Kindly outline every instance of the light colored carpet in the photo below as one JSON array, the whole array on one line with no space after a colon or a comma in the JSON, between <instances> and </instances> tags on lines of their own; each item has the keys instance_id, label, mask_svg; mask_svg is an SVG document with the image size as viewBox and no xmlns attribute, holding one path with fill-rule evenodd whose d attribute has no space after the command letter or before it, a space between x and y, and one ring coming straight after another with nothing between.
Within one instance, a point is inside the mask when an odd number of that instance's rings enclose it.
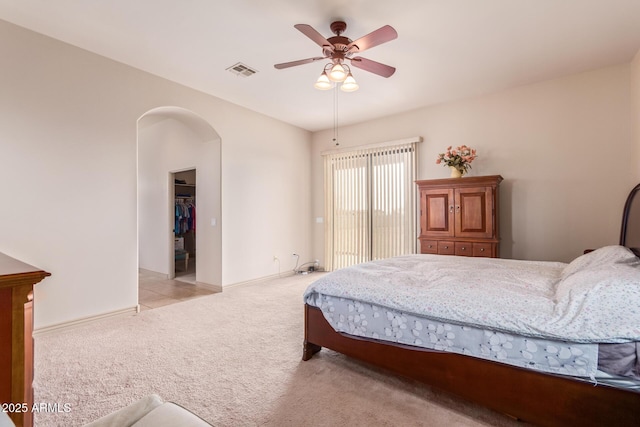
<instances>
[{"instance_id":1,"label":"light colored carpet","mask_svg":"<svg viewBox=\"0 0 640 427\"><path fill-rule=\"evenodd\" d=\"M307 362L301 361L303 334L303 309L302 292L321 272L306 276L294 276L233 288L220 293L142 312L136 316L103 320L69 330L37 337L35 351L35 402L70 404L71 411L67 413L35 413L35 422L38 427L82 425L152 393L185 406L216 426L488 426L510 426L518 423L493 412L435 392L424 386L378 371L326 349Z\"/></svg>"}]
</instances>

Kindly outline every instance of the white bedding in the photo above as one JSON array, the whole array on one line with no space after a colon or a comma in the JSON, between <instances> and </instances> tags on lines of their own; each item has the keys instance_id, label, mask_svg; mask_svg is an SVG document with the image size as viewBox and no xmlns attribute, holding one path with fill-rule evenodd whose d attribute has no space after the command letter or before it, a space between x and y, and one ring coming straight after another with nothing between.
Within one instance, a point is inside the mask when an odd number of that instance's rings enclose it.
<instances>
[{"instance_id":1,"label":"white bedding","mask_svg":"<svg viewBox=\"0 0 640 427\"><path fill-rule=\"evenodd\" d=\"M304 295L305 302L313 302L320 294L365 302L445 322L468 325L527 336L584 343L640 341L640 261L627 249L621 246L609 246L579 257L571 263L545 262L435 255L411 255L370 262L339 270L326 275L309 286Z\"/></svg>"}]
</instances>

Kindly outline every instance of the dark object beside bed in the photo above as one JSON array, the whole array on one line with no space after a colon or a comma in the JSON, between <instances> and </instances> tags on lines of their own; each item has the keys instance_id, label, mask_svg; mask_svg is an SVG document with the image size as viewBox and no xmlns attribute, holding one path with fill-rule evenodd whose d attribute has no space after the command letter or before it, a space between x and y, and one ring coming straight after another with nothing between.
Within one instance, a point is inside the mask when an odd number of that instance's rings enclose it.
<instances>
[{"instance_id":1,"label":"dark object beside bed","mask_svg":"<svg viewBox=\"0 0 640 427\"><path fill-rule=\"evenodd\" d=\"M476 358L352 336L336 332L325 319L320 309L305 304L305 337L303 353L303 360L308 360L323 347L328 348L372 365L427 384L518 419L539 425L558 426L587 425L640 425L640 393L605 385L598 385L557 375L547 374ZM636 255L640 255L640 203L634 198L640 190L640 184L630 192L625 205L622 222L620 244L633 250Z\"/></svg>"}]
</instances>

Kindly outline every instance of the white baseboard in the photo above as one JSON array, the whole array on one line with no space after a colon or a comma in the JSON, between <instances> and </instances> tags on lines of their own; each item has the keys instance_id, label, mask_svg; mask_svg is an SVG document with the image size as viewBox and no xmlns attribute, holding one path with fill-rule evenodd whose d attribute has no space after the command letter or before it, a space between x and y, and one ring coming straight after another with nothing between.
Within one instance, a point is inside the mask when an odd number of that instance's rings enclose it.
<instances>
[{"instance_id":1,"label":"white baseboard","mask_svg":"<svg viewBox=\"0 0 640 427\"><path fill-rule=\"evenodd\" d=\"M70 321L35 329L33 333L34 338L38 336L68 330L79 326L108 318L122 317L127 316L133 316L139 312L139 305L136 306L111 312L101 314L82 318Z\"/></svg>"},{"instance_id":2,"label":"white baseboard","mask_svg":"<svg viewBox=\"0 0 640 427\"><path fill-rule=\"evenodd\" d=\"M169 279L169 275L167 274L162 273L154 271L141 268L139 268L139 273L142 274L158 278L158 279L162 279L166 280Z\"/></svg>"},{"instance_id":3,"label":"white baseboard","mask_svg":"<svg viewBox=\"0 0 640 427\"><path fill-rule=\"evenodd\" d=\"M246 281L240 282L235 283L223 286L222 289L228 289L234 287L249 285L254 284L265 281L280 278L288 277L294 275L294 271L289 271L281 273L272 275Z\"/></svg>"},{"instance_id":4,"label":"white baseboard","mask_svg":"<svg viewBox=\"0 0 640 427\"><path fill-rule=\"evenodd\" d=\"M210 284L196 281L195 286L210 290L216 292L222 292L223 290L223 286L219 285Z\"/></svg>"}]
</instances>

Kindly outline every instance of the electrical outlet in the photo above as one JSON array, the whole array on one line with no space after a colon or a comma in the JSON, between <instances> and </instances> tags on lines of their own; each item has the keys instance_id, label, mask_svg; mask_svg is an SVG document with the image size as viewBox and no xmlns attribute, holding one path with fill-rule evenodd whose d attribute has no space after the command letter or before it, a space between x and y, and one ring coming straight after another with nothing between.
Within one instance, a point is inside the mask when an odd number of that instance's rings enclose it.
<instances>
[{"instance_id":1,"label":"electrical outlet","mask_svg":"<svg viewBox=\"0 0 640 427\"><path fill-rule=\"evenodd\" d=\"M274 255L273 258L274 263L275 261L279 261L279 259L277 255Z\"/></svg>"}]
</instances>

